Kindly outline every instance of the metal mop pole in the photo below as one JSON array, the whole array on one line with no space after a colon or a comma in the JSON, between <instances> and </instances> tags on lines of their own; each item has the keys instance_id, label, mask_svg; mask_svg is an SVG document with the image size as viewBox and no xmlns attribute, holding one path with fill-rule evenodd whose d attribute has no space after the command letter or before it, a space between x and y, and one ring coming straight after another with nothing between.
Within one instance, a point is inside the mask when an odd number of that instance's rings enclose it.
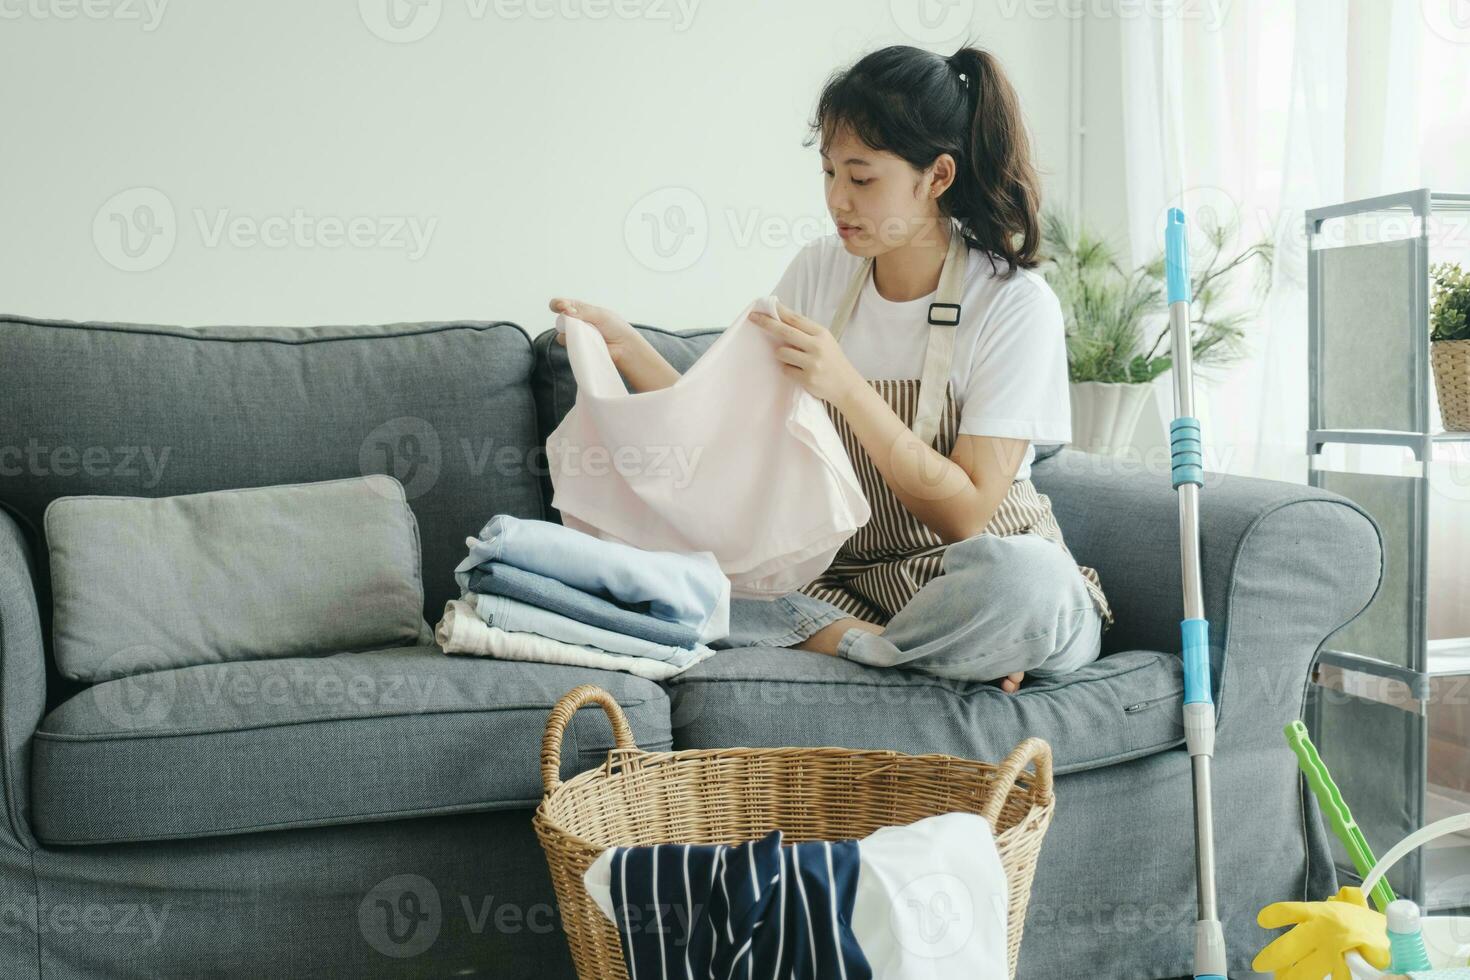
<instances>
[{"instance_id":1,"label":"metal mop pole","mask_svg":"<svg viewBox=\"0 0 1470 980\"><path fill-rule=\"evenodd\" d=\"M1191 298L1184 213L1174 207L1168 211L1166 231L1166 277L1173 358L1175 416L1170 426L1173 487L1178 491L1184 614L1181 626L1186 746L1190 756L1193 775L1198 916L1195 937L1195 977L1199 980L1225 980L1227 966L1223 930L1217 913L1211 767L1214 751L1216 712L1212 696L1208 628L1204 614L1199 553L1199 490L1203 483L1202 446L1199 422L1193 415L1192 347L1189 323Z\"/></svg>"}]
</instances>

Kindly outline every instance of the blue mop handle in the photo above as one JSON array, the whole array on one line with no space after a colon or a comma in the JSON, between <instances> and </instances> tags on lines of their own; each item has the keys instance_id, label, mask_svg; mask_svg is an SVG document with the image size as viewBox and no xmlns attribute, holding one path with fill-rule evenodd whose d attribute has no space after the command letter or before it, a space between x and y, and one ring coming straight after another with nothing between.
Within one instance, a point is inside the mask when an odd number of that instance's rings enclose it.
<instances>
[{"instance_id":1,"label":"blue mop handle","mask_svg":"<svg viewBox=\"0 0 1470 980\"><path fill-rule=\"evenodd\" d=\"M1167 298L1170 306L1177 302L1191 303L1191 287L1188 272L1188 254L1183 210L1171 207L1168 212L1165 234L1165 255Z\"/></svg>"},{"instance_id":2,"label":"blue mop handle","mask_svg":"<svg viewBox=\"0 0 1470 980\"><path fill-rule=\"evenodd\" d=\"M1181 569L1185 618L1181 621L1182 663L1184 682L1184 726L1194 785L1196 865L1198 912L1195 935L1195 980L1225 980L1227 958L1217 902L1213 820L1212 763L1214 751L1216 717L1212 694L1208 622L1204 615L1200 562L1199 493L1203 483L1201 427L1193 413L1192 342L1190 331L1191 292L1184 213L1173 207L1168 212L1165 237L1166 284L1169 309L1176 416L1170 426L1172 483L1179 497Z\"/></svg>"},{"instance_id":3,"label":"blue mop handle","mask_svg":"<svg viewBox=\"0 0 1470 980\"><path fill-rule=\"evenodd\" d=\"M1170 424L1172 473L1172 484L1177 491L1184 484L1203 485L1202 442L1199 422L1192 414L1191 346L1188 327L1191 298L1186 231L1182 209L1170 208L1165 233L1165 263L1167 294L1173 328L1174 367L1176 376L1176 409L1179 414ZM1197 532L1195 542L1186 543L1186 555L1184 573L1186 592L1186 618L1181 623L1182 654L1186 703L1212 703L1208 634L1209 624L1202 614L1202 596L1188 594L1198 579L1198 545Z\"/></svg>"}]
</instances>

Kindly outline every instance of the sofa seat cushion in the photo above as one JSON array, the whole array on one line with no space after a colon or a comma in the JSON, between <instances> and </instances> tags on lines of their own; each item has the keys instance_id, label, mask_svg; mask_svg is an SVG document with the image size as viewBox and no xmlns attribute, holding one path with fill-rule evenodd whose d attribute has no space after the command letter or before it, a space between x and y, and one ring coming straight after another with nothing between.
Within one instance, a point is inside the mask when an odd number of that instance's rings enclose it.
<instances>
[{"instance_id":1,"label":"sofa seat cushion","mask_svg":"<svg viewBox=\"0 0 1470 980\"><path fill-rule=\"evenodd\" d=\"M33 826L46 844L89 844L213 836L291 827L348 823L467 811L535 807L542 797L539 753L549 712L560 696L581 683L597 683L622 706L640 746L654 751L670 748L668 697L656 683L622 672L445 655L432 645L361 653L196 665L95 684L57 707L42 720L33 740ZM600 706L579 709L563 738L562 779L602 764L614 742L609 722Z\"/></svg>"},{"instance_id":2,"label":"sofa seat cushion","mask_svg":"<svg viewBox=\"0 0 1470 980\"><path fill-rule=\"evenodd\" d=\"M1112 654L1069 674L1044 680L1028 680L1017 694L1007 694L994 684L938 679L915 671L876 668L821 654L784 648L752 647L725 650L664 683L670 694L674 748L815 746L891 749L913 754L942 753L984 761L998 761L1026 736L1039 736L1051 744L1058 773L1095 768L1145 756L1182 744L1182 670L1178 654L1141 650Z\"/></svg>"}]
</instances>

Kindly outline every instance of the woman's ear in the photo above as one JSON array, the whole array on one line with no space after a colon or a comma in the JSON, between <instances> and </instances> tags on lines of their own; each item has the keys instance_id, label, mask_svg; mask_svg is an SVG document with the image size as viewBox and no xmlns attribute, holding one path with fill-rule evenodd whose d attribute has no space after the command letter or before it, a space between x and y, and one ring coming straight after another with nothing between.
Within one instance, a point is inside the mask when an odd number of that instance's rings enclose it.
<instances>
[{"instance_id":1,"label":"woman's ear","mask_svg":"<svg viewBox=\"0 0 1470 980\"><path fill-rule=\"evenodd\" d=\"M953 183L956 177L957 167L955 159L949 153L941 153L929 169L929 180L928 197L936 201Z\"/></svg>"}]
</instances>

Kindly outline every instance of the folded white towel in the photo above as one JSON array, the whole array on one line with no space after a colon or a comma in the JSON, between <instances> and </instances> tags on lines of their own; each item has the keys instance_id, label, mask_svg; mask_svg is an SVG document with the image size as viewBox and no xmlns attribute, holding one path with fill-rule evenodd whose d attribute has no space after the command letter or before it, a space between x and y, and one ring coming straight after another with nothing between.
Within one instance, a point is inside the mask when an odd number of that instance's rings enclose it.
<instances>
[{"instance_id":1,"label":"folded white towel","mask_svg":"<svg viewBox=\"0 0 1470 980\"><path fill-rule=\"evenodd\" d=\"M686 666L681 667L651 658L612 653L591 647L561 642L534 633L507 631L485 624L473 606L458 598L446 604L445 611L435 630L436 643L447 653L472 654L506 660L546 662L624 671L656 681L676 675L716 653L713 649L704 648L705 652L692 658Z\"/></svg>"}]
</instances>

